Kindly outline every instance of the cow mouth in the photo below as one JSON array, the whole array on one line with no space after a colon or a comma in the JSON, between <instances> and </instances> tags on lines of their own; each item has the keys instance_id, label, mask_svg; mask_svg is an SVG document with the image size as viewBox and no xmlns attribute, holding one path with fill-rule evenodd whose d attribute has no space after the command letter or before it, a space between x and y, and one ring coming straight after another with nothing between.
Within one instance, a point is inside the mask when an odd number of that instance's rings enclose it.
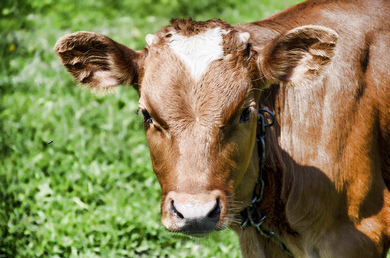
<instances>
[{"instance_id":1,"label":"cow mouth","mask_svg":"<svg viewBox=\"0 0 390 258\"><path fill-rule=\"evenodd\" d=\"M215 232L217 232L222 230L224 229L216 229L211 231L197 232L183 232L181 233L190 237L199 238L203 238L208 236Z\"/></svg>"},{"instance_id":2,"label":"cow mouth","mask_svg":"<svg viewBox=\"0 0 390 258\"><path fill-rule=\"evenodd\" d=\"M206 237L215 232L217 232L223 230L227 228L227 226L219 227L217 226L213 228L209 229L204 229L204 225L199 225L193 224L187 227L186 229L185 227L179 230L171 230L169 229L167 230L173 233L177 233L189 236L190 237L201 238Z\"/></svg>"},{"instance_id":3,"label":"cow mouth","mask_svg":"<svg viewBox=\"0 0 390 258\"><path fill-rule=\"evenodd\" d=\"M181 233L190 237L201 238L205 237L209 235L213 232L215 231L211 231L197 232L193 232L187 231L189 232L181 232Z\"/></svg>"}]
</instances>

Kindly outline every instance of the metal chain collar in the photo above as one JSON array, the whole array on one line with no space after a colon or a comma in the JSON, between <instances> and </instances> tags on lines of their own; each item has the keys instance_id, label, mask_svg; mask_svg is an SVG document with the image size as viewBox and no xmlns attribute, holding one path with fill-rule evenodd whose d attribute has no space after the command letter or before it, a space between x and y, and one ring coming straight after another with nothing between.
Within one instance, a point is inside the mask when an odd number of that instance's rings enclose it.
<instances>
[{"instance_id":1,"label":"metal chain collar","mask_svg":"<svg viewBox=\"0 0 390 258\"><path fill-rule=\"evenodd\" d=\"M280 236L278 236L275 232L262 230L261 226L266 217L265 215L259 214L258 207L263 198L265 183L263 179L264 170L265 154L265 142L264 138L266 133L265 128L270 127L274 125L276 121L276 117L274 113L269 110L262 108L258 108L258 125L259 131L257 135L257 139L259 160L259 176L256 183L254 190L252 194L252 200L249 206L240 213L241 217L241 228L244 229L247 227L254 226L263 237L274 240L274 242L279 241L280 248L287 254L292 257L293 257L292 253L289 251ZM268 113L272 118L272 124L265 124L264 119L263 112Z\"/></svg>"}]
</instances>

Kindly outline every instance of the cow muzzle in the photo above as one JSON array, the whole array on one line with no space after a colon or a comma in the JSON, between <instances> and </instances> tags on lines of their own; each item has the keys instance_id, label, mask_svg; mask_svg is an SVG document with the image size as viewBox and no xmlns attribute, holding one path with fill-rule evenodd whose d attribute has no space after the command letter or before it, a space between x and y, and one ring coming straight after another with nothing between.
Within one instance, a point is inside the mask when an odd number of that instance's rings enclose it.
<instances>
[{"instance_id":1,"label":"cow muzzle","mask_svg":"<svg viewBox=\"0 0 390 258\"><path fill-rule=\"evenodd\" d=\"M193 194L183 193L172 191L169 192L163 202L162 211L162 223L169 231L182 233L193 236L202 236L225 227L224 219L226 211L226 199L222 191L216 190L207 193Z\"/></svg>"}]
</instances>

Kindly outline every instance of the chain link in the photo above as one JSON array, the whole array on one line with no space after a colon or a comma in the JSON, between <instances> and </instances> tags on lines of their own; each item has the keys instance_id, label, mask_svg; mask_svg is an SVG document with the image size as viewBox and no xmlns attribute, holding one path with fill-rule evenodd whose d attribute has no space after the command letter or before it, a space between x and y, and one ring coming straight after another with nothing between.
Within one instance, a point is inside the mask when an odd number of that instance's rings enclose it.
<instances>
[{"instance_id":1,"label":"chain link","mask_svg":"<svg viewBox=\"0 0 390 258\"><path fill-rule=\"evenodd\" d=\"M276 117L274 113L269 110L262 108L258 108L258 129L257 142L258 146L259 176L256 183L254 190L252 194L252 199L250 205L240 213L241 217L241 228L244 229L247 227L254 226L259 232L262 236L268 239L277 239L280 243L280 248L287 254L292 257L293 257L292 253L288 249L282 239L275 232L262 230L261 226L266 217L259 214L258 210L259 204L262 200L264 191L265 183L263 179L265 156L265 135L266 133L265 128L270 127L274 125L276 121ZM265 112L272 116L272 123L268 124L264 122L264 117L260 112Z\"/></svg>"}]
</instances>

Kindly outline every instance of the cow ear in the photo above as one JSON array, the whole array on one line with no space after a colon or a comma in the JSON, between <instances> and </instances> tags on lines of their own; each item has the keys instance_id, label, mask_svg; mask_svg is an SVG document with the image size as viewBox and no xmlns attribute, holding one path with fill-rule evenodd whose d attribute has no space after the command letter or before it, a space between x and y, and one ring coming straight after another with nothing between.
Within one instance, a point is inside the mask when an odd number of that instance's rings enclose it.
<instances>
[{"instance_id":1,"label":"cow ear","mask_svg":"<svg viewBox=\"0 0 390 258\"><path fill-rule=\"evenodd\" d=\"M144 51L135 51L114 41L107 37L102 35L90 32L76 32L60 39L55 46L55 50L62 62L69 72L76 80L89 88L93 91L107 91L120 84L127 85L133 85L137 90L137 83L141 65L144 57Z\"/></svg>"},{"instance_id":2,"label":"cow ear","mask_svg":"<svg viewBox=\"0 0 390 258\"><path fill-rule=\"evenodd\" d=\"M280 81L285 82L289 82L296 84L311 81L318 77L326 66L331 60L334 55L336 43L339 35L334 31L326 27L309 25L296 28L282 35L263 48L262 53L259 57L259 65L266 79L272 83Z\"/></svg>"}]
</instances>

